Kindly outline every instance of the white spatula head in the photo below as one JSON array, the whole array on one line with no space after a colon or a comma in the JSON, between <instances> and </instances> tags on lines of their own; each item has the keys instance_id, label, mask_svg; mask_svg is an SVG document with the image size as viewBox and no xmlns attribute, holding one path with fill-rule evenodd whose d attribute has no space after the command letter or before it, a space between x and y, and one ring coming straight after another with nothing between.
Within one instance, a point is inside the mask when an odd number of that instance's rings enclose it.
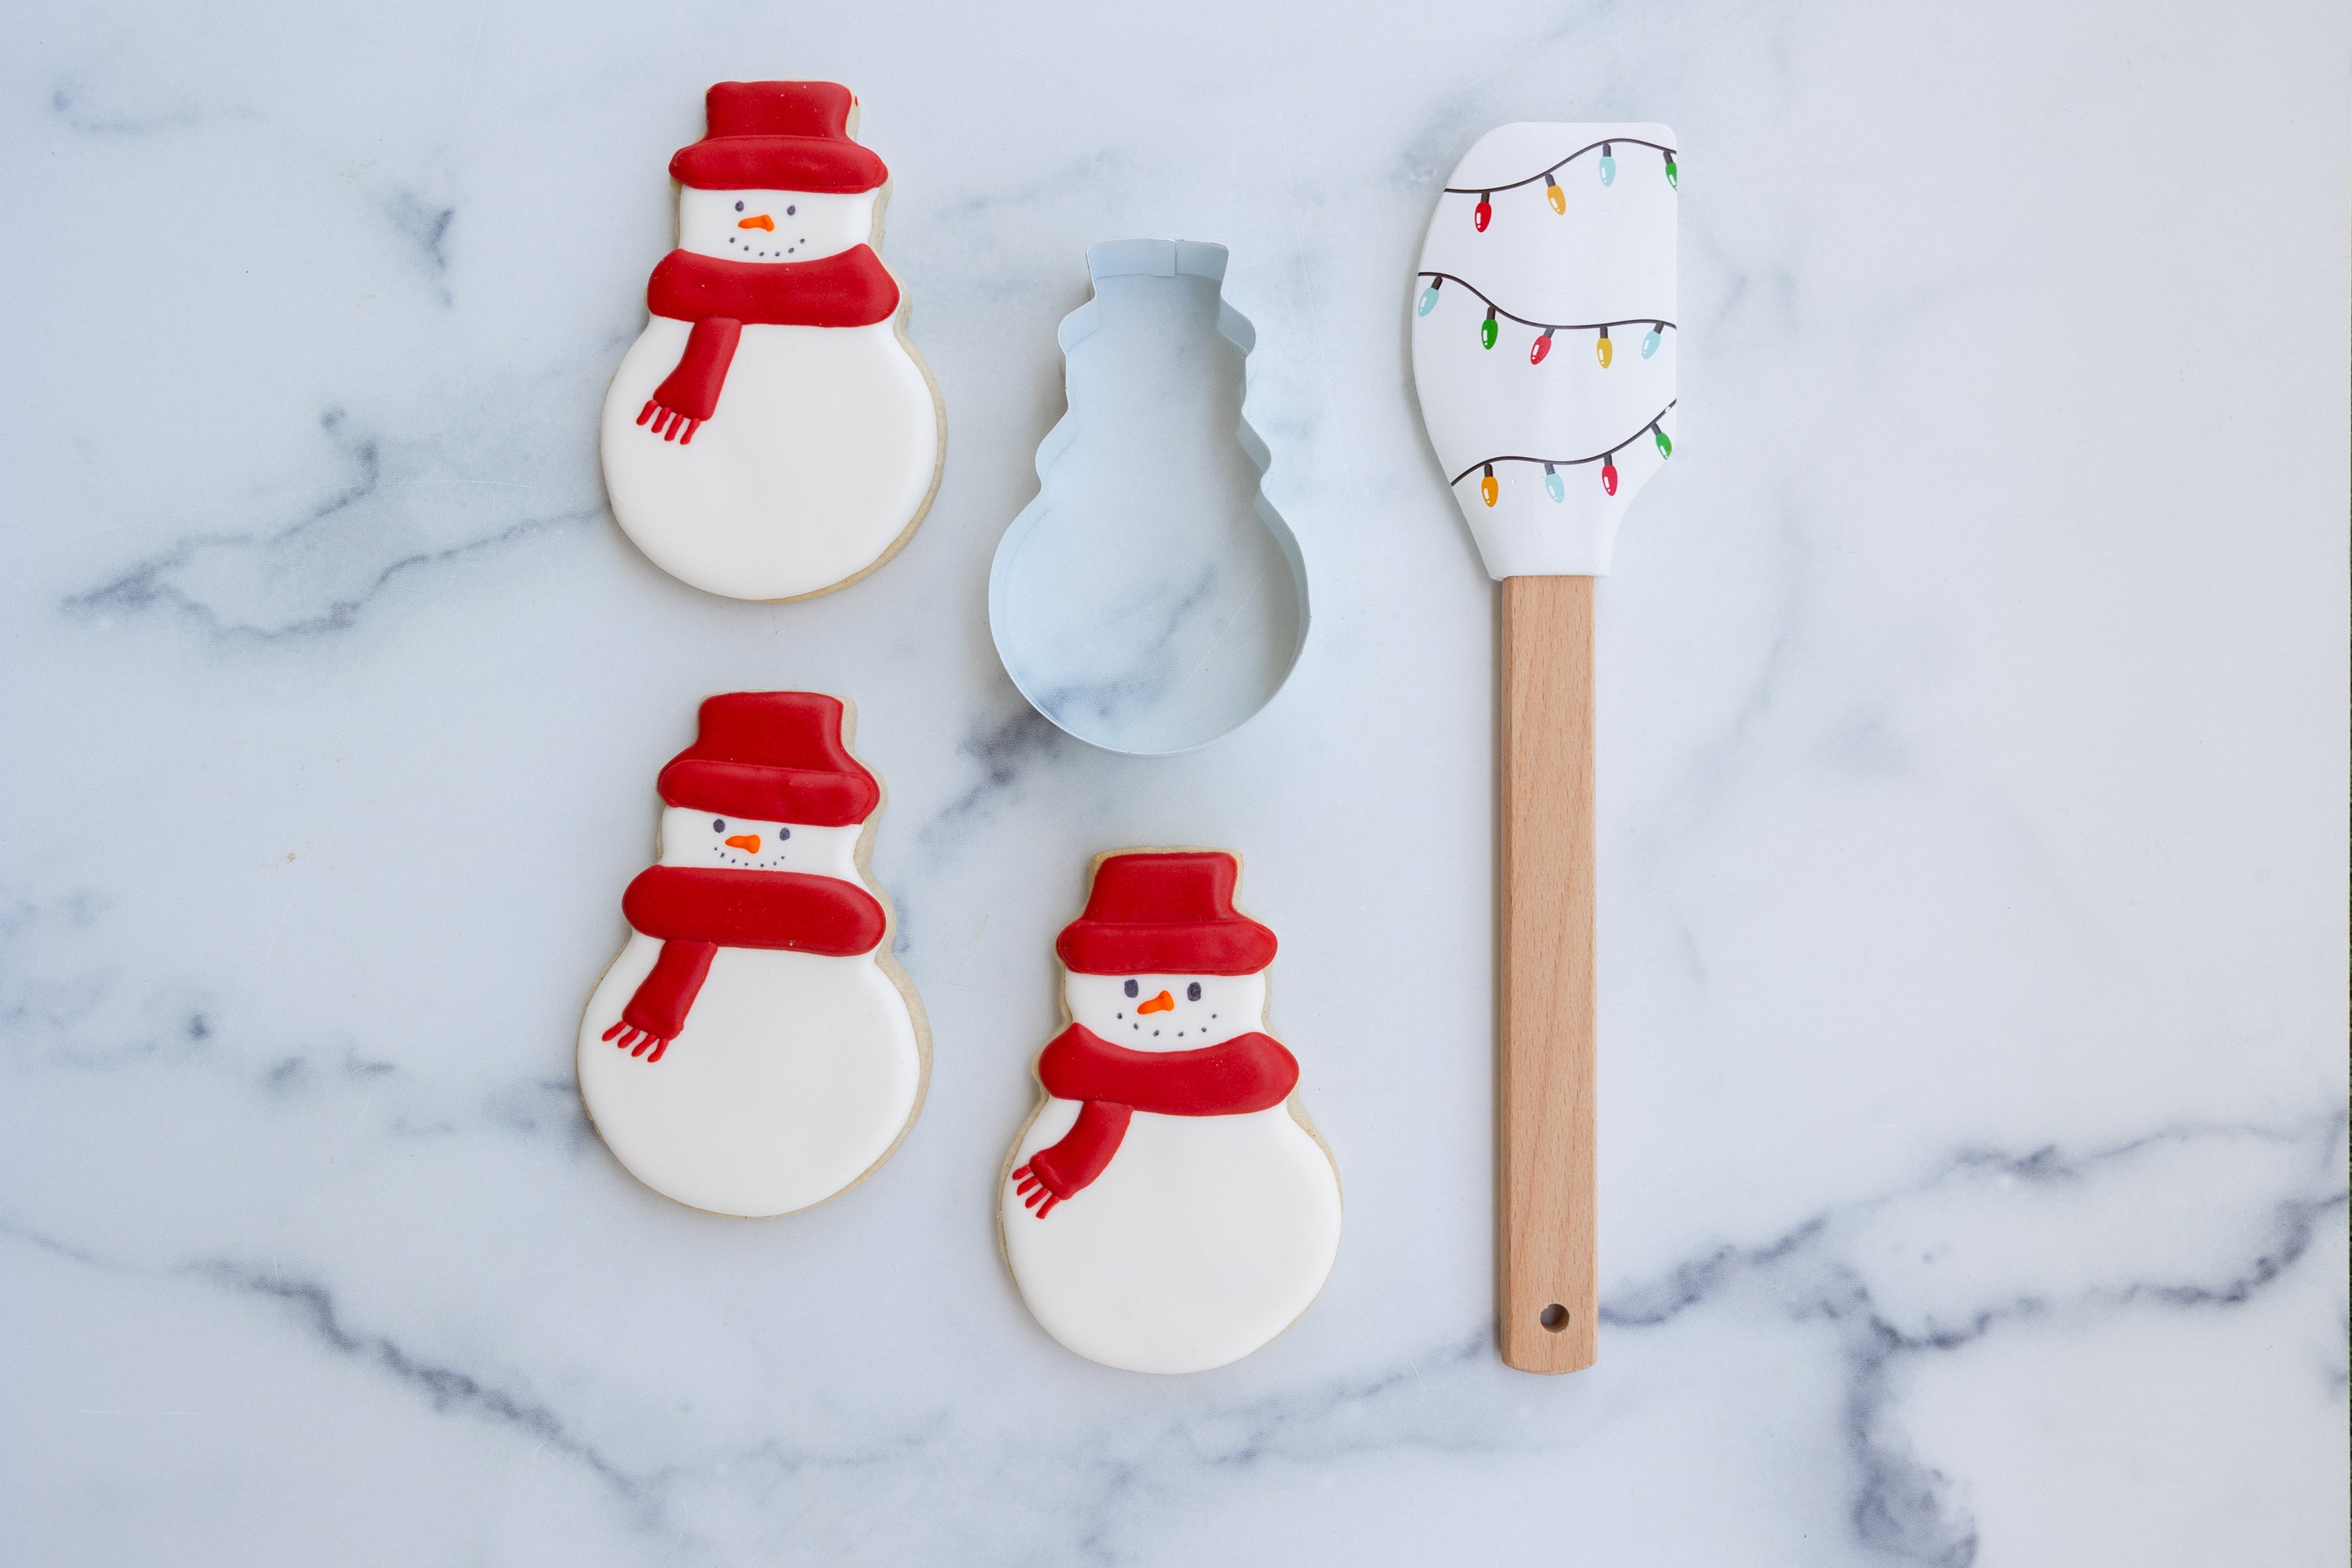
<instances>
[{"instance_id":1,"label":"white spatula head","mask_svg":"<svg viewBox=\"0 0 2352 1568\"><path fill-rule=\"evenodd\" d=\"M1417 391L1427 431L1491 575L1605 575L1624 507L1669 460L1675 426L1677 327L1675 256L1678 169L1673 132L1656 123L1524 123L1491 130L1462 158L1435 205L1413 287L1412 353Z\"/></svg>"}]
</instances>

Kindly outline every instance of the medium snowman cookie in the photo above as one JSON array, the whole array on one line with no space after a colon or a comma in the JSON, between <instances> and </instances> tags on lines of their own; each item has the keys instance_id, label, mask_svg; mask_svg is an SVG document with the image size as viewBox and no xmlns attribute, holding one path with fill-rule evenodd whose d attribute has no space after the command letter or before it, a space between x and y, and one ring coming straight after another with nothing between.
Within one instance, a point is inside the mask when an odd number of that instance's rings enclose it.
<instances>
[{"instance_id":1,"label":"medium snowman cookie","mask_svg":"<svg viewBox=\"0 0 2352 1568\"><path fill-rule=\"evenodd\" d=\"M579 1085L589 1117L615 1156L636 1178L670 1199L713 1213L751 1217L784 1214L821 1202L861 1180L891 1153L917 1116L929 1072L929 1033L919 996L891 954L892 913L866 870L883 787L846 748L853 715L842 700L817 693L778 691L714 695L700 705L698 739L662 770L656 786L664 805L655 865L631 880L621 903L632 934L592 994L576 1043Z\"/></svg>"},{"instance_id":2,"label":"medium snowman cookie","mask_svg":"<svg viewBox=\"0 0 2352 1568\"><path fill-rule=\"evenodd\" d=\"M844 586L881 564L907 541L930 504L943 458L944 410L904 331L903 292L877 254L889 173L877 154L852 140L857 101L846 88L824 81L719 82L707 95L708 135L674 156L669 171L679 185L677 246L655 268L646 291L650 321L618 368L603 408L600 450L614 516L635 543L664 571L713 594L760 601L803 597Z\"/></svg>"},{"instance_id":3,"label":"medium snowman cookie","mask_svg":"<svg viewBox=\"0 0 2352 1568\"><path fill-rule=\"evenodd\" d=\"M1264 1027L1276 934L1234 907L1240 860L1229 852L1135 849L1097 856L1086 910L1057 939L1068 1026L1041 1051L1035 1068L1045 1097L1020 1134L1000 1183L1000 1234L1024 1301L1053 1337L1079 1354L1123 1370L1175 1373L1219 1367L1262 1347L1299 1317L1318 1292L1334 1261L1342 1212L1339 1182L1328 1152L1297 1104L1297 1060Z\"/></svg>"}]
</instances>

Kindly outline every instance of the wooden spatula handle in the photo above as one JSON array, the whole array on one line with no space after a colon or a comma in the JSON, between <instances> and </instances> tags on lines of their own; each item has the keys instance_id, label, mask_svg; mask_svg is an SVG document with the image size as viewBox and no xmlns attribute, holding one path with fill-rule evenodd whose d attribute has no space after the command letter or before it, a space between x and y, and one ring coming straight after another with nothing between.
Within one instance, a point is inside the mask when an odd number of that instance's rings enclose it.
<instances>
[{"instance_id":1,"label":"wooden spatula handle","mask_svg":"<svg viewBox=\"0 0 2352 1568\"><path fill-rule=\"evenodd\" d=\"M1523 1371L1562 1373L1590 1366L1596 1357L1595 1159L1595 922L1593 578L1517 575L1502 580L1502 707L1500 729L1501 1022L1497 1066L1498 1338L1504 1362Z\"/></svg>"}]
</instances>

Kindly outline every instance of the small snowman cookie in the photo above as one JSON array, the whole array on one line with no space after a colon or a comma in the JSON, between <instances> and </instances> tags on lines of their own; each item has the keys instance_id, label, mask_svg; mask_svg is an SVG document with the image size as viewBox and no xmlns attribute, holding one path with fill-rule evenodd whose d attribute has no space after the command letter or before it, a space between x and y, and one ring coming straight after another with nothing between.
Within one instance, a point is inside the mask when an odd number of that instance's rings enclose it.
<instances>
[{"instance_id":1,"label":"small snowman cookie","mask_svg":"<svg viewBox=\"0 0 2352 1568\"><path fill-rule=\"evenodd\" d=\"M614 516L635 543L664 571L711 593L759 601L802 597L845 585L882 563L908 538L931 501L943 456L944 416L926 370L903 333L902 291L876 252L889 174L877 155L851 139L857 101L845 87L817 81L721 82L708 90L708 136L675 154L669 171L679 185L677 246L654 269L646 293L651 320L617 370L604 405L600 450Z\"/></svg>"},{"instance_id":2,"label":"small snowman cookie","mask_svg":"<svg viewBox=\"0 0 2352 1568\"><path fill-rule=\"evenodd\" d=\"M1123 1370L1171 1373L1213 1369L1258 1350L1300 1316L1320 1289L1335 1258L1341 1215L1340 1184L1329 1154L1296 1103L1297 1058L1264 1029L1276 934L1234 909L1239 858L1223 851L1129 850L1097 857L1086 910L1059 935L1067 1027L1041 1052L1035 1068L1045 1097L1017 1140L1000 1187L1000 1234L1024 1301L1053 1337L1079 1354Z\"/></svg>"},{"instance_id":3,"label":"small snowman cookie","mask_svg":"<svg viewBox=\"0 0 2352 1568\"><path fill-rule=\"evenodd\" d=\"M662 769L656 785L664 805L656 865L631 880L621 904L632 935L590 999L577 1041L578 1082L590 1118L617 1159L646 1185L679 1203L721 1215L764 1217L810 1206L854 1184L888 1156L915 1120L928 1076L928 1030L919 996L890 953L891 913L866 871L883 789L847 750L848 709L837 698L804 691L714 695L701 704L697 741Z\"/></svg>"}]
</instances>

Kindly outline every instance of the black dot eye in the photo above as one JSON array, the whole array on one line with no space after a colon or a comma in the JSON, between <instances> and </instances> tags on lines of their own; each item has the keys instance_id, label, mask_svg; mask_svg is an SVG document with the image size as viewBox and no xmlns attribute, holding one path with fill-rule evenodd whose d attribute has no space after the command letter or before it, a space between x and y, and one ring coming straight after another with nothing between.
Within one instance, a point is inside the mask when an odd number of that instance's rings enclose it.
<instances>
[{"instance_id":1,"label":"black dot eye","mask_svg":"<svg viewBox=\"0 0 2352 1568\"><path fill-rule=\"evenodd\" d=\"M1202 990L1201 984L1196 981L1189 985L1187 991L1187 1000L1196 1002L1202 999Z\"/></svg>"},{"instance_id":2,"label":"black dot eye","mask_svg":"<svg viewBox=\"0 0 2352 1568\"><path fill-rule=\"evenodd\" d=\"M712 831L717 832L724 832L727 825L724 818L714 818L712 822Z\"/></svg>"},{"instance_id":3,"label":"black dot eye","mask_svg":"<svg viewBox=\"0 0 2352 1568\"><path fill-rule=\"evenodd\" d=\"M779 842L788 840L791 837L790 828L779 826L776 830L775 837Z\"/></svg>"},{"instance_id":4,"label":"black dot eye","mask_svg":"<svg viewBox=\"0 0 2352 1568\"><path fill-rule=\"evenodd\" d=\"M739 201L734 204L734 210L740 212L744 210L745 205L742 201Z\"/></svg>"},{"instance_id":5,"label":"black dot eye","mask_svg":"<svg viewBox=\"0 0 2352 1568\"><path fill-rule=\"evenodd\" d=\"M787 216L793 216L796 214L796 205L788 205L787 209Z\"/></svg>"},{"instance_id":6,"label":"black dot eye","mask_svg":"<svg viewBox=\"0 0 2352 1568\"><path fill-rule=\"evenodd\" d=\"M1124 994L1130 999L1139 995L1139 985L1137 980L1130 978L1126 981L1124 986Z\"/></svg>"}]
</instances>

